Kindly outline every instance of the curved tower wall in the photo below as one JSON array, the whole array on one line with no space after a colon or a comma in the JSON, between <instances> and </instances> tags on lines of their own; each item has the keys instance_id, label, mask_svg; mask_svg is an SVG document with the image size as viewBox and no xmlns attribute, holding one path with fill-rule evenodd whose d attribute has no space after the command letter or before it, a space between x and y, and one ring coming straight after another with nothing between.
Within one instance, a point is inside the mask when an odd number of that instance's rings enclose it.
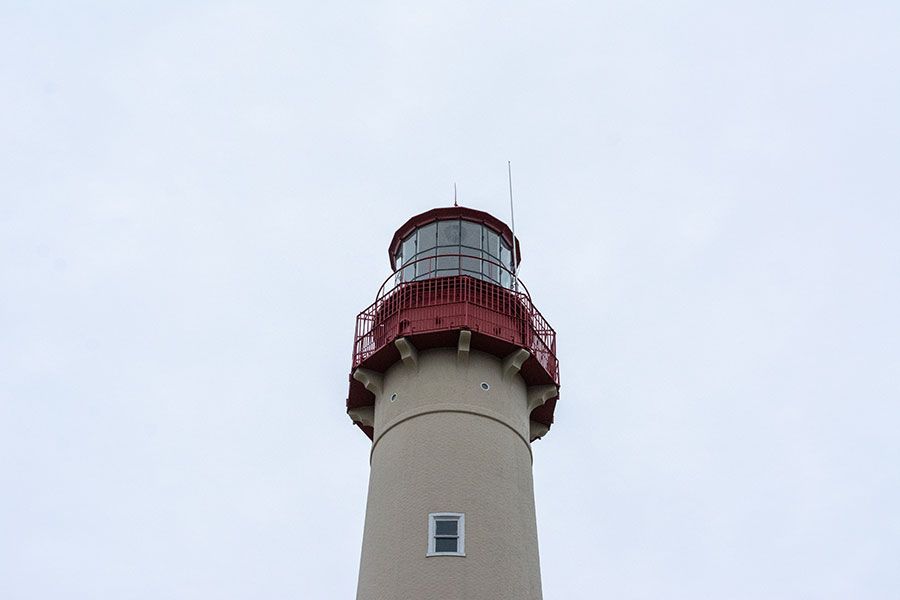
<instances>
[{"instance_id":1,"label":"curved tower wall","mask_svg":"<svg viewBox=\"0 0 900 600\"><path fill-rule=\"evenodd\" d=\"M461 599L536 600L542 597L533 490L529 392L515 365L488 354L445 347L416 353L414 349L384 372L382 379L367 386L375 393L370 477L357 600L457 600ZM428 556L429 513L464 513L465 556Z\"/></svg>"}]
</instances>

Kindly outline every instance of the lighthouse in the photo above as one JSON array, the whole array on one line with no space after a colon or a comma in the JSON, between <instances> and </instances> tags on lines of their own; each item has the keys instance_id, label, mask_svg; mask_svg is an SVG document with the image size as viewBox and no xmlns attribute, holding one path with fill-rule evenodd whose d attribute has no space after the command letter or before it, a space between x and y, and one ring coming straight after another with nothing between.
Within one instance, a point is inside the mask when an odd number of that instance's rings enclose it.
<instances>
[{"instance_id":1,"label":"lighthouse","mask_svg":"<svg viewBox=\"0 0 900 600\"><path fill-rule=\"evenodd\" d=\"M369 486L357 592L357 600L536 600L542 597L532 473L533 443L549 431L559 393L559 369L556 354L556 335L517 276L522 250L510 227L487 212L457 206L433 209L411 218L395 232L388 248L391 272L368 307L357 316L347 406L348 416L371 441Z\"/></svg>"}]
</instances>

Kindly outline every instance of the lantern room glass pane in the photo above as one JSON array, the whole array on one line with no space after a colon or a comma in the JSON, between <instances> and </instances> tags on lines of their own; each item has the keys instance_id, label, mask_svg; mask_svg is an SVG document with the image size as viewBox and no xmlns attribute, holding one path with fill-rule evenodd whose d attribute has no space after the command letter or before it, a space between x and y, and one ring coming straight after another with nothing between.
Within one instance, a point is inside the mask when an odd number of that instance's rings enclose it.
<instances>
[{"instance_id":1,"label":"lantern room glass pane","mask_svg":"<svg viewBox=\"0 0 900 600\"><path fill-rule=\"evenodd\" d=\"M471 221L461 220L461 237L460 241L461 245L473 248L480 249L482 244L482 226Z\"/></svg>"},{"instance_id":2,"label":"lantern room glass pane","mask_svg":"<svg viewBox=\"0 0 900 600\"><path fill-rule=\"evenodd\" d=\"M412 281L415 276L415 266L411 264L402 269L402 274L401 281Z\"/></svg>"},{"instance_id":3,"label":"lantern room glass pane","mask_svg":"<svg viewBox=\"0 0 900 600\"><path fill-rule=\"evenodd\" d=\"M458 256L439 256L443 253L438 251L437 268L441 270L451 270L455 271L459 270L460 260ZM453 248L453 254L457 252L458 248Z\"/></svg>"},{"instance_id":4,"label":"lantern room glass pane","mask_svg":"<svg viewBox=\"0 0 900 600\"><path fill-rule=\"evenodd\" d=\"M434 271L435 267L435 250L433 249L425 252L420 252L417 256L415 265L416 275L416 279L419 279L427 277Z\"/></svg>"},{"instance_id":5,"label":"lantern room glass pane","mask_svg":"<svg viewBox=\"0 0 900 600\"><path fill-rule=\"evenodd\" d=\"M413 233L404 240L402 244L402 259L404 263L409 261L415 255L416 251L416 235L414 231Z\"/></svg>"},{"instance_id":6,"label":"lantern room glass pane","mask_svg":"<svg viewBox=\"0 0 900 600\"><path fill-rule=\"evenodd\" d=\"M418 230L417 241L417 248L419 252L433 248L436 246L436 229L437 231L436 223L431 223L431 224L424 226Z\"/></svg>"},{"instance_id":7,"label":"lantern room glass pane","mask_svg":"<svg viewBox=\"0 0 900 600\"><path fill-rule=\"evenodd\" d=\"M437 242L438 246L455 246L460 244L460 223L457 219L450 221L438 221L437 226Z\"/></svg>"},{"instance_id":8,"label":"lantern room glass pane","mask_svg":"<svg viewBox=\"0 0 900 600\"><path fill-rule=\"evenodd\" d=\"M496 259L500 259L500 253L499 246L500 236L495 232L487 228L484 228L484 239L483 237L484 244L483 248L488 254Z\"/></svg>"},{"instance_id":9,"label":"lantern room glass pane","mask_svg":"<svg viewBox=\"0 0 900 600\"><path fill-rule=\"evenodd\" d=\"M461 250L461 254L465 255L461 259L461 268L465 274L481 278L481 260L482 252L479 250L475 250L464 247Z\"/></svg>"},{"instance_id":10,"label":"lantern room glass pane","mask_svg":"<svg viewBox=\"0 0 900 600\"><path fill-rule=\"evenodd\" d=\"M436 260L437 264L437 270L435 276L440 277L460 275L460 257L456 255L459 251L459 246L455 247L446 247L438 250L438 256ZM441 256L441 254L454 254L451 256Z\"/></svg>"},{"instance_id":11,"label":"lantern room glass pane","mask_svg":"<svg viewBox=\"0 0 900 600\"><path fill-rule=\"evenodd\" d=\"M487 279L496 283L499 283L499 268L495 261L492 257L485 257L483 264L483 273Z\"/></svg>"}]
</instances>

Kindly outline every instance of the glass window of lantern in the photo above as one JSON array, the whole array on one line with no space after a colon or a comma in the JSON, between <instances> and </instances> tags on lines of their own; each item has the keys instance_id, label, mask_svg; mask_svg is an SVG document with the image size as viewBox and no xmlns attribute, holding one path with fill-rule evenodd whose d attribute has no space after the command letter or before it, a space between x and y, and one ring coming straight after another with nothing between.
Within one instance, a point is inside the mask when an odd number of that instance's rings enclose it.
<instances>
[{"instance_id":1,"label":"glass window of lantern","mask_svg":"<svg viewBox=\"0 0 900 600\"><path fill-rule=\"evenodd\" d=\"M496 232L484 227L483 247L486 255L483 264L483 272L490 281L499 282L499 269L497 263L500 258L500 237Z\"/></svg>"},{"instance_id":2,"label":"glass window of lantern","mask_svg":"<svg viewBox=\"0 0 900 600\"><path fill-rule=\"evenodd\" d=\"M439 277L455 275L459 275L459 260L460 226L460 220L443 220L437 222L437 233L438 255L436 268L437 268L436 276Z\"/></svg>"},{"instance_id":3,"label":"glass window of lantern","mask_svg":"<svg viewBox=\"0 0 900 600\"><path fill-rule=\"evenodd\" d=\"M442 247L447 246L458 246L460 243L460 222L457 220L450 220L446 221L438 221L437 226L437 245Z\"/></svg>"},{"instance_id":4,"label":"glass window of lantern","mask_svg":"<svg viewBox=\"0 0 900 600\"><path fill-rule=\"evenodd\" d=\"M455 255L459 249L458 247L443 247L443 253L448 254L452 252L453 256L441 256L441 251L438 252L437 263L437 271L436 276L441 277L445 276L458 275L460 267L460 257Z\"/></svg>"},{"instance_id":5,"label":"glass window of lantern","mask_svg":"<svg viewBox=\"0 0 900 600\"><path fill-rule=\"evenodd\" d=\"M499 273L500 269L496 263L496 259L489 256L484 257L482 270L484 275L483 279L496 283L500 282Z\"/></svg>"},{"instance_id":6,"label":"glass window of lantern","mask_svg":"<svg viewBox=\"0 0 900 600\"><path fill-rule=\"evenodd\" d=\"M419 253L432 248L436 247L436 223L431 223L418 229L417 240L417 249Z\"/></svg>"},{"instance_id":7,"label":"glass window of lantern","mask_svg":"<svg viewBox=\"0 0 900 600\"><path fill-rule=\"evenodd\" d=\"M507 288L512 288L513 259L510 247L500 234L488 227L472 221L451 219L433 222L419 228L403 240L395 259L399 271L397 281L405 282L436 277L463 275L496 283Z\"/></svg>"},{"instance_id":8,"label":"glass window of lantern","mask_svg":"<svg viewBox=\"0 0 900 600\"><path fill-rule=\"evenodd\" d=\"M416 252L416 233L412 232L402 243L402 264L404 264L412 259Z\"/></svg>"},{"instance_id":9,"label":"glass window of lantern","mask_svg":"<svg viewBox=\"0 0 900 600\"><path fill-rule=\"evenodd\" d=\"M499 247L500 241L500 237L496 232L484 227L483 248L488 254L496 259L500 259L500 252Z\"/></svg>"},{"instance_id":10,"label":"glass window of lantern","mask_svg":"<svg viewBox=\"0 0 900 600\"><path fill-rule=\"evenodd\" d=\"M400 281L410 281L414 278L415 270L414 265L409 264L415 255L416 249L416 232L414 231L402 241L401 248L398 255L397 264L398 268L403 267L400 276ZM407 264L410 266L403 266Z\"/></svg>"},{"instance_id":11,"label":"glass window of lantern","mask_svg":"<svg viewBox=\"0 0 900 600\"><path fill-rule=\"evenodd\" d=\"M433 272L435 269L435 258L436 251L434 248L421 252L417 256L417 260L415 264L416 279L421 279L433 276Z\"/></svg>"},{"instance_id":12,"label":"glass window of lantern","mask_svg":"<svg viewBox=\"0 0 900 600\"><path fill-rule=\"evenodd\" d=\"M508 271L504 270L500 270L500 286L507 288L511 288L511 280L512 276Z\"/></svg>"},{"instance_id":13,"label":"glass window of lantern","mask_svg":"<svg viewBox=\"0 0 900 600\"><path fill-rule=\"evenodd\" d=\"M412 281L415 277L415 265L410 263L403 267L402 270L401 281Z\"/></svg>"},{"instance_id":14,"label":"glass window of lantern","mask_svg":"<svg viewBox=\"0 0 900 600\"><path fill-rule=\"evenodd\" d=\"M459 252L464 256L462 256L460 265L464 275L468 275L476 278L481 279L481 262L482 251L463 246Z\"/></svg>"},{"instance_id":15,"label":"glass window of lantern","mask_svg":"<svg viewBox=\"0 0 900 600\"><path fill-rule=\"evenodd\" d=\"M482 226L471 221L461 220L461 235L460 242L462 246L468 247L476 249L481 249L482 241Z\"/></svg>"},{"instance_id":16,"label":"glass window of lantern","mask_svg":"<svg viewBox=\"0 0 900 600\"><path fill-rule=\"evenodd\" d=\"M510 249L504 240L501 239L500 258L500 262L503 267L500 271L500 281L502 286L509 288L511 285L511 280L512 276L510 272L512 270Z\"/></svg>"}]
</instances>

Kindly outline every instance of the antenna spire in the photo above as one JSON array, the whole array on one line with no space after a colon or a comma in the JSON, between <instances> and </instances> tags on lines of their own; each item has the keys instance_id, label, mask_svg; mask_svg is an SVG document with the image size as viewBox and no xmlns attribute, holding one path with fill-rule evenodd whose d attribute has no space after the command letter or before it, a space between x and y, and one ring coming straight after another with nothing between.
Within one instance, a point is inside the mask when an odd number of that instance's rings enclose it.
<instances>
[{"instance_id":1,"label":"antenna spire","mask_svg":"<svg viewBox=\"0 0 900 600\"><path fill-rule=\"evenodd\" d=\"M509 191L511 218L511 222L513 237L512 243L513 265L513 272L514 280L513 284L517 289L518 285L517 273L518 267L517 242L515 232L514 207L513 200L513 194L511 170L511 161L508 161L508 171Z\"/></svg>"},{"instance_id":2,"label":"antenna spire","mask_svg":"<svg viewBox=\"0 0 900 600\"><path fill-rule=\"evenodd\" d=\"M453 195L453 206L456 207L458 206L457 199L457 185L454 181L453 188L454 192Z\"/></svg>"}]
</instances>

